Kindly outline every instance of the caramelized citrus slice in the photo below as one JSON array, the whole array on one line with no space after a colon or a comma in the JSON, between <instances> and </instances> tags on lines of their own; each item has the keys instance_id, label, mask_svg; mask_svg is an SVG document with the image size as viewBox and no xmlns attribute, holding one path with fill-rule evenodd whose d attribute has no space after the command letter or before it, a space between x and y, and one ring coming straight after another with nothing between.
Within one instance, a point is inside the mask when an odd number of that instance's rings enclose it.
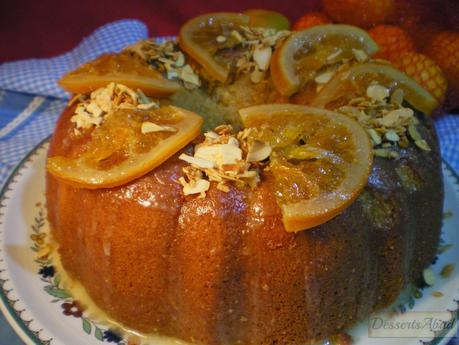
<instances>
[{"instance_id":1,"label":"caramelized citrus slice","mask_svg":"<svg viewBox=\"0 0 459 345\"><path fill-rule=\"evenodd\" d=\"M368 86L375 82L382 86L392 89L402 89L405 99L415 108L428 115L439 106L438 102L431 94L415 81L399 70L389 65L373 63L365 63L356 65L347 70L337 74L326 84L317 95L312 102L314 106L330 108L332 109L345 104L353 98L365 95Z\"/></svg>"},{"instance_id":2,"label":"caramelized citrus slice","mask_svg":"<svg viewBox=\"0 0 459 345\"><path fill-rule=\"evenodd\" d=\"M250 17L239 13L221 12L219 13L213 13L199 16L192 19L187 22L181 27L179 35L179 43L180 47L201 65L208 72L210 76L219 81L225 82L229 73L228 61L225 57L231 53L231 47L227 48L229 54L218 54L220 47L217 40L219 36L231 39L231 33L234 31L238 32L241 26L249 26Z\"/></svg>"},{"instance_id":3,"label":"caramelized citrus slice","mask_svg":"<svg viewBox=\"0 0 459 345\"><path fill-rule=\"evenodd\" d=\"M67 92L84 94L95 90L112 82L123 84L135 90L139 89L149 96L156 97L166 97L181 89L180 85L165 78L157 71L152 68L146 63L135 57L123 53L121 54L107 54L103 55L98 58L83 65L77 69L64 75L59 83Z\"/></svg>"},{"instance_id":4,"label":"caramelized citrus slice","mask_svg":"<svg viewBox=\"0 0 459 345\"><path fill-rule=\"evenodd\" d=\"M364 129L356 122L345 115L318 108L288 104L273 104L246 108L239 111L245 127L254 127L259 140L270 143L272 150L269 169L274 177L276 198L282 212L284 226L287 231L295 232L317 226L331 219L340 213L356 199L365 186L372 167L372 146Z\"/></svg>"},{"instance_id":5,"label":"caramelized citrus slice","mask_svg":"<svg viewBox=\"0 0 459 345\"><path fill-rule=\"evenodd\" d=\"M119 186L147 173L159 165L185 146L198 135L203 121L201 117L194 113L172 106L166 106L155 110L120 109L106 115L104 122L98 127L93 130L87 141L70 156L54 156L48 158L47 169L54 176L75 186L93 189ZM77 141L74 145L79 145Z\"/></svg>"},{"instance_id":6,"label":"caramelized citrus slice","mask_svg":"<svg viewBox=\"0 0 459 345\"><path fill-rule=\"evenodd\" d=\"M336 63L345 59L354 58L356 54L362 52L366 55L370 56L375 53L378 49L377 45L366 32L356 27L345 25L320 25L292 34L273 55L271 65L271 72L274 83L278 91L285 96L289 96L296 92L303 85L312 79L321 68L328 65Z\"/></svg>"}]
</instances>

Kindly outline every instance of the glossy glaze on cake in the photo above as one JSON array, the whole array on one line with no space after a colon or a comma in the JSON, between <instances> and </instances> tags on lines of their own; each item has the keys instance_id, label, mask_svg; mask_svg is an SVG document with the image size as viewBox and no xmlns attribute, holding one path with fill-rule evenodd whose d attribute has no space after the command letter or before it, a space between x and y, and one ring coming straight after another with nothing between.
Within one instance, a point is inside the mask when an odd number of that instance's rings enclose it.
<instances>
[{"instance_id":1,"label":"glossy glaze on cake","mask_svg":"<svg viewBox=\"0 0 459 345\"><path fill-rule=\"evenodd\" d=\"M83 284L94 301L114 319L129 327L145 333L155 332L202 344L305 344L340 332L372 312L393 302L405 285L417 279L435 257L440 234L443 193L440 159L437 140L430 120L423 119L419 130L432 149L430 153L418 149L413 145L400 151L400 158L392 160L376 157L368 185L360 197L338 217L316 228L296 233L289 233L283 228L281 214L272 191L273 177L263 173L261 182L254 190L231 187L229 193L218 191L213 184L205 199L183 195L181 185L176 182L182 174L183 163L175 156L143 177L117 188L92 190L74 188L47 174L47 207L53 236L58 243L63 265L71 276ZM67 109L60 119L50 145L50 155L72 155L87 138L72 139L71 109Z\"/></svg>"}]
</instances>

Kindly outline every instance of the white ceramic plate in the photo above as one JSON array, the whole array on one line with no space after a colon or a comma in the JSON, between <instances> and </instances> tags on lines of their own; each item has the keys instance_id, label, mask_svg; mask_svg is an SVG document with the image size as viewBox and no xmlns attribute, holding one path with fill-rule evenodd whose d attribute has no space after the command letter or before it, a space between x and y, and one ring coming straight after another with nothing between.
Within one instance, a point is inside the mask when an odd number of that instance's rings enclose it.
<instances>
[{"instance_id":1,"label":"white ceramic plate","mask_svg":"<svg viewBox=\"0 0 459 345\"><path fill-rule=\"evenodd\" d=\"M45 181L44 177L46 154L48 145L46 141L34 149L18 166L12 173L0 195L0 307L6 318L26 344L73 345L108 343L122 345L128 345L126 341L80 312L66 292L60 288L59 277L46 257L46 251L43 237L47 230L44 202ZM442 254L432 268L435 273L437 283L432 287L423 290L423 297L416 300L413 311L451 311L452 318L456 319L459 300L459 266L448 279L440 278L439 272L446 264L459 262L459 178L449 166L443 165L446 197L445 202L445 211L451 215L444 221L443 234L443 241L453 245L451 249ZM366 324L362 323L351 330L356 345L408 344L417 345L423 343L431 345L446 344L450 339L443 334L435 339L401 338L369 338ZM442 292L443 297L432 297L432 291ZM37 250L45 257L37 261Z\"/></svg>"}]
</instances>

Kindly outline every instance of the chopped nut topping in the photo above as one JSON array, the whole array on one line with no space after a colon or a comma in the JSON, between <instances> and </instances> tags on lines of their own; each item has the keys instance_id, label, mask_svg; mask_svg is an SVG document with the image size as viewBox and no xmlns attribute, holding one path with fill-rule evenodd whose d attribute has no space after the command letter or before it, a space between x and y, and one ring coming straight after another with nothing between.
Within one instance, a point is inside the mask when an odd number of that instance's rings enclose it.
<instances>
[{"instance_id":1,"label":"chopped nut topping","mask_svg":"<svg viewBox=\"0 0 459 345\"><path fill-rule=\"evenodd\" d=\"M225 192L229 192L228 182L233 181L239 186L248 186L252 188L256 186L260 179L257 166L271 154L271 147L267 144L263 142L255 140L249 142L249 129L238 133L237 138L233 133L231 126L223 125L218 127L213 131L205 133L205 141L195 146L194 156L183 154L178 157L191 165L183 168L186 178L182 177L179 181L182 185L188 194L201 194L209 189L210 185L203 191L199 189L199 192L191 193L197 181L202 179L217 182L217 189Z\"/></svg>"},{"instance_id":2,"label":"chopped nut topping","mask_svg":"<svg viewBox=\"0 0 459 345\"><path fill-rule=\"evenodd\" d=\"M109 113L118 109L133 109L148 110L160 107L157 103L151 100L147 97L139 90L137 92L124 85L111 82L107 86L95 90L89 95L79 95L70 101L74 103L76 98L79 102L76 107L75 112L70 121L76 125L76 134L80 133L78 129L88 129L94 126L98 126L102 123L104 119Z\"/></svg>"},{"instance_id":3,"label":"chopped nut topping","mask_svg":"<svg viewBox=\"0 0 459 345\"><path fill-rule=\"evenodd\" d=\"M201 83L198 75L189 64L186 63L185 55L180 51L176 42L171 41L167 41L161 44L156 43L153 39L139 41L125 49L133 53L134 53L164 74L167 79L181 82L187 90L199 87Z\"/></svg>"},{"instance_id":4,"label":"chopped nut topping","mask_svg":"<svg viewBox=\"0 0 459 345\"><path fill-rule=\"evenodd\" d=\"M243 53L236 63L236 77L242 73L249 73L253 83L258 83L264 80L266 75L265 71L269 70L273 49L279 45L282 41L290 35L290 31L285 30L281 31L268 28L256 28L241 26L240 31L232 30L228 36L218 35L216 40L221 46L221 48L232 48L236 46L242 46Z\"/></svg>"},{"instance_id":5,"label":"chopped nut topping","mask_svg":"<svg viewBox=\"0 0 459 345\"><path fill-rule=\"evenodd\" d=\"M430 147L418 132L416 127L419 122L415 116L413 110L402 106L403 100L403 90L396 89L391 93L389 89L377 84L371 84L366 91L366 97L360 97L350 100L348 104L337 109L338 111L355 119L366 128L374 147L374 155L387 158L398 158L399 154L393 149L397 146L402 147L408 147L410 138L417 147L425 151L430 151Z\"/></svg>"}]
</instances>

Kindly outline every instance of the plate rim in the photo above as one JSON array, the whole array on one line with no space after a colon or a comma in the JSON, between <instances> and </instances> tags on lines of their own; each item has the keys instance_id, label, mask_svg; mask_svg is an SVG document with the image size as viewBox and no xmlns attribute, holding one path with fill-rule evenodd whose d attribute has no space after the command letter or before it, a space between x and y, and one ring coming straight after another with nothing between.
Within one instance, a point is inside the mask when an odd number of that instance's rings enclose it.
<instances>
[{"instance_id":1,"label":"plate rim","mask_svg":"<svg viewBox=\"0 0 459 345\"><path fill-rule=\"evenodd\" d=\"M35 345L49 345L53 339L45 340L40 339L39 334L42 330L34 331L27 325L28 321L21 318L20 312L16 310L5 292L4 285L7 280L0 279L0 310L9 324L24 343ZM38 155L40 150L50 141L52 135L49 135L33 147L15 166L11 171L5 181L0 191L0 225L3 225L3 220L6 213L2 213L2 209L6 208L4 201L9 199L6 194L14 189L9 186L16 181L14 179L19 176L20 171L25 168L26 164L32 161L33 157ZM456 192L459 194L459 174L445 159L441 158L441 162L447 172L449 172L452 179L457 188ZM451 331L444 332L427 343L429 345L439 345L445 340ZM454 320L454 324L458 324L459 314L458 308L453 316ZM2 232L0 232L0 243L2 240ZM7 271L4 268L0 273ZM4 261L1 256L0 261ZM1 247L0 252L2 252Z\"/></svg>"},{"instance_id":2,"label":"plate rim","mask_svg":"<svg viewBox=\"0 0 459 345\"><path fill-rule=\"evenodd\" d=\"M38 335L39 332L33 330L26 325L26 321L22 319L17 310L11 305L11 301L5 292L4 285L6 281L0 279L0 309L5 318L16 333L21 339L21 340L27 344L40 345L44 344L45 345L50 344L50 340L46 341L41 340ZM10 186L14 181L18 174L32 158L38 154L40 149L44 148L44 145L50 141L51 135L49 135L32 148L15 166L8 176L3 185L0 192L0 225L3 225L3 217L6 215L1 210L6 207L3 202L8 199L6 193L13 190ZM2 241L3 236L1 236L2 232L0 232L0 241ZM5 271L7 270L0 270L0 273ZM1 256L0 260L3 261ZM2 252L1 247L0 252Z\"/></svg>"}]
</instances>

